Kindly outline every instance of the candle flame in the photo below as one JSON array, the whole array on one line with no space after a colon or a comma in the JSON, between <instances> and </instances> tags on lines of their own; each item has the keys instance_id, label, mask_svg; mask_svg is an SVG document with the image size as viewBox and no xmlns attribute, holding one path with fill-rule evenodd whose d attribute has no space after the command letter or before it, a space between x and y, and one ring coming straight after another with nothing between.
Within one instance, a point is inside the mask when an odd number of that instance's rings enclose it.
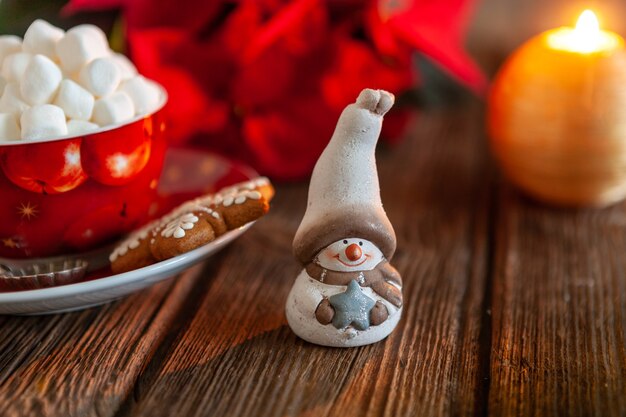
<instances>
[{"instance_id":1,"label":"candle flame","mask_svg":"<svg viewBox=\"0 0 626 417\"><path fill-rule=\"evenodd\" d=\"M552 48L562 50L579 53L586 54L597 52L613 50L622 44L622 39L613 33L601 30L597 16L593 11L587 9L581 13L576 24L575 28L564 28L558 29L550 33L548 37L548 43Z\"/></svg>"},{"instance_id":2,"label":"candle flame","mask_svg":"<svg viewBox=\"0 0 626 417\"><path fill-rule=\"evenodd\" d=\"M575 28L572 34L579 52L588 53L596 51L602 42L602 36L598 20L594 12L588 9L580 15Z\"/></svg>"},{"instance_id":3,"label":"candle flame","mask_svg":"<svg viewBox=\"0 0 626 417\"><path fill-rule=\"evenodd\" d=\"M594 12L588 9L583 11L578 19L575 27L575 31L576 35L582 38L588 37L586 38L597 37L600 33L600 27L599 22Z\"/></svg>"}]
</instances>

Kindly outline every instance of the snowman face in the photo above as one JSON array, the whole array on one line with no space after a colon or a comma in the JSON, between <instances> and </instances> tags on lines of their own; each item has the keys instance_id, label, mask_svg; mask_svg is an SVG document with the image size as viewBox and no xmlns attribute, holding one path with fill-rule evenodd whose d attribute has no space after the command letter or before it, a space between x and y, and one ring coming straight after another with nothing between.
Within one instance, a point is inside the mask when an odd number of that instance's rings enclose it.
<instances>
[{"instance_id":1,"label":"snowman face","mask_svg":"<svg viewBox=\"0 0 626 417\"><path fill-rule=\"evenodd\" d=\"M364 239L356 238L347 238L335 242L328 246L319 253L317 257L318 264L322 267L329 270L346 272L370 270L374 269L383 259L383 253L372 243Z\"/></svg>"}]
</instances>

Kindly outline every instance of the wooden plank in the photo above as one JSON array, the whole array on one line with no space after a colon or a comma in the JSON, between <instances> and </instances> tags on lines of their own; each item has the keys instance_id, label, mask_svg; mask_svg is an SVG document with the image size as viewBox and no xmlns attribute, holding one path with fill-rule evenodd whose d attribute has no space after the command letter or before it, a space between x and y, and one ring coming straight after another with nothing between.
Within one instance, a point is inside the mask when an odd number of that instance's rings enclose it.
<instances>
[{"instance_id":1,"label":"wooden plank","mask_svg":"<svg viewBox=\"0 0 626 417\"><path fill-rule=\"evenodd\" d=\"M507 188L502 195L498 212L493 302L493 348L491 354L491 383L489 399L489 410L491 415L540 416L622 416L626 414L626 347L624 337L626 330L626 203L602 210L562 210L550 208L533 203Z\"/></svg>"},{"instance_id":2,"label":"wooden plank","mask_svg":"<svg viewBox=\"0 0 626 417\"><path fill-rule=\"evenodd\" d=\"M395 150L380 153L383 201L399 237L399 250L393 262L405 278L405 308L403 320L387 341L371 346L346 350L317 347L297 339L286 325L283 302L300 268L291 256L291 241L306 204L306 185L280 186L271 213L223 254L201 298L200 305L167 350L155 356L139 379L136 394L122 409L118 416L217 415L240 416L287 415L429 415L472 415L482 407L479 341L487 252L487 220L485 154L480 132L481 106L474 102L469 106L425 113L404 143Z\"/></svg>"},{"instance_id":3,"label":"wooden plank","mask_svg":"<svg viewBox=\"0 0 626 417\"><path fill-rule=\"evenodd\" d=\"M13 317L4 317L0 324L0 413L3 417L22 416L113 416L132 391L138 374L167 334L182 305L190 302L189 295L200 275L201 268L195 267L175 280L166 282L117 302L105 306L67 314L21 318Z\"/></svg>"}]
</instances>

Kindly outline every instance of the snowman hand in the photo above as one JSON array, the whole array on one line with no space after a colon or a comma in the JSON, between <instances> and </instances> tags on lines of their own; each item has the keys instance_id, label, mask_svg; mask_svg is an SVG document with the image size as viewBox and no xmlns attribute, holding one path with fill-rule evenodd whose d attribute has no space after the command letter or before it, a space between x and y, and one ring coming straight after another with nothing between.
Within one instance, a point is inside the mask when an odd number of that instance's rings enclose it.
<instances>
[{"instance_id":1,"label":"snowman hand","mask_svg":"<svg viewBox=\"0 0 626 417\"><path fill-rule=\"evenodd\" d=\"M389 315L387 308L381 301L377 301L376 303L370 312L370 325L375 326L379 325L386 321Z\"/></svg>"},{"instance_id":2,"label":"snowman hand","mask_svg":"<svg viewBox=\"0 0 626 417\"><path fill-rule=\"evenodd\" d=\"M331 323L335 313L334 309L330 303L328 298L324 298L318 305L315 311L315 315L318 322L324 325L327 325Z\"/></svg>"}]
</instances>

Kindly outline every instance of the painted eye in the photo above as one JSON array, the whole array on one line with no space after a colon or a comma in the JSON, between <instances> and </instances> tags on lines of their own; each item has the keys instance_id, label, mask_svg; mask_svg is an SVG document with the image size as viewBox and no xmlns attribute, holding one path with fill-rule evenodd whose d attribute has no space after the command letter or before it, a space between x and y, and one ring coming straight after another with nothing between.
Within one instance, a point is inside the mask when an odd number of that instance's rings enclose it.
<instances>
[{"instance_id":1,"label":"painted eye","mask_svg":"<svg viewBox=\"0 0 626 417\"><path fill-rule=\"evenodd\" d=\"M345 244L348 244L348 241L347 240L343 240L344 245Z\"/></svg>"},{"instance_id":2,"label":"painted eye","mask_svg":"<svg viewBox=\"0 0 626 417\"><path fill-rule=\"evenodd\" d=\"M363 246L363 242L361 240L359 243L360 246Z\"/></svg>"}]
</instances>

